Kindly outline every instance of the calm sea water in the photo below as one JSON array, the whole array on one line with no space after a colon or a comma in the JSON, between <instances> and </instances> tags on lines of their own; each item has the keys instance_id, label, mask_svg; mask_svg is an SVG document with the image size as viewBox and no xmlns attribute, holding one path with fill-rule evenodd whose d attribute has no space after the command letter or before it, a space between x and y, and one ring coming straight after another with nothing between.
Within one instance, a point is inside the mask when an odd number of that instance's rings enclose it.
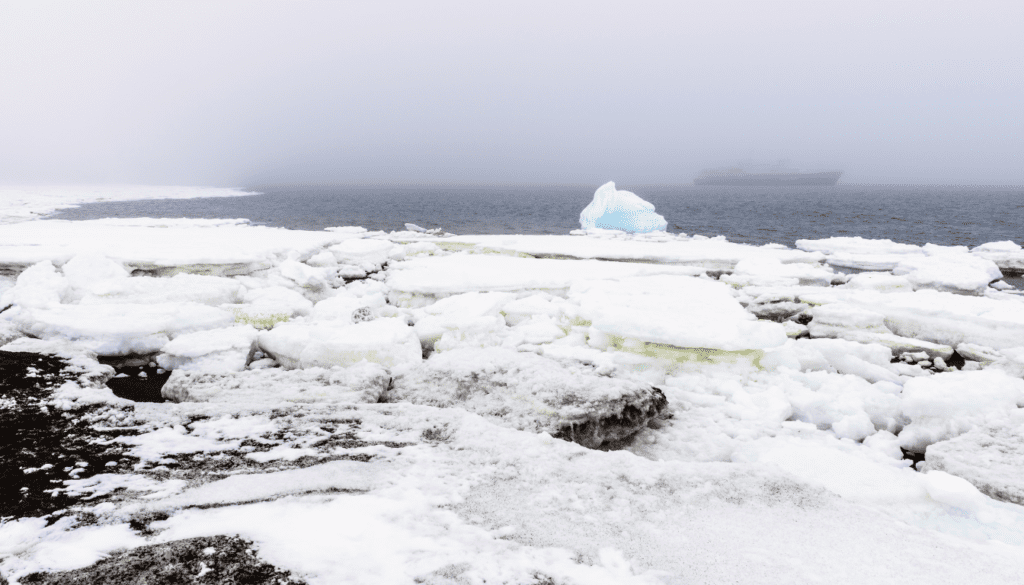
<instances>
[{"instance_id":1,"label":"calm sea water","mask_svg":"<svg viewBox=\"0 0 1024 585\"><path fill-rule=\"evenodd\" d=\"M730 241L758 244L773 242L793 246L796 239L856 236L915 244L972 245L1001 240L1024 241L1024 187L865 186L807 187L764 187L644 186L618 185L652 202L668 222L670 232L726 236ZM597 185L578 187L369 187L261 187L262 194L246 197L94 203L60 212L51 217L76 220L109 217L249 218L253 223L295 229L321 229L328 226L359 225L372 230L401 230L406 221L429 228L440 227L455 234L564 234L579 227L579 213L591 199Z\"/></svg>"}]
</instances>

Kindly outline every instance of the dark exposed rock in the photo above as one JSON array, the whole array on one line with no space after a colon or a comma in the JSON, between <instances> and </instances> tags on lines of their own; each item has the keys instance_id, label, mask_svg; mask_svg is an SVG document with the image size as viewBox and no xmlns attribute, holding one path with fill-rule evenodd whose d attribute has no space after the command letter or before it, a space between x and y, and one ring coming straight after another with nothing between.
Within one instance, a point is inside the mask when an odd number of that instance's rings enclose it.
<instances>
[{"instance_id":1,"label":"dark exposed rock","mask_svg":"<svg viewBox=\"0 0 1024 585\"><path fill-rule=\"evenodd\" d=\"M601 418L589 419L579 424L572 423L565 425L553 436L578 443L586 447L593 448L605 447L612 448L620 447L638 431L658 416L666 409L668 402L662 391L657 388L652 388L653 396L651 400L638 403L625 405L619 414Z\"/></svg>"},{"instance_id":2,"label":"dark exposed rock","mask_svg":"<svg viewBox=\"0 0 1024 585\"><path fill-rule=\"evenodd\" d=\"M22 584L67 585L178 585L183 583L229 585L298 585L304 582L290 573L279 569L260 559L250 543L236 536L213 536L192 538L145 546L115 554L86 568L62 572L30 574L20 579Z\"/></svg>"},{"instance_id":3,"label":"dark exposed rock","mask_svg":"<svg viewBox=\"0 0 1024 585\"><path fill-rule=\"evenodd\" d=\"M116 396L137 402L164 402L164 398L161 393L162 388L172 373L150 365L151 361L147 356L133 359L114 358L110 359L100 358L100 362L113 366L117 375L105 383Z\"/></svg>"},{"instance_id":4,"label":"dark exposed rock","mask_svg":"<svg viewBox=\"0 0 1024 585\"><path fill-rule=\"evenodd\" d=\"M114 436L132 434L131 430L114 428L108 416L112 409L104 406L93 406L72 411L64 411L51 404L54 388L77 377L64 361L53 357L30 353L0 351L0 517L38 516L63 509L74 503L76 499L59 490L67 479L83 479L101 473L111 473L131 468L136 460L126 454L127 448L114 443L103 444Z\"/></svg>"}]
</instances>

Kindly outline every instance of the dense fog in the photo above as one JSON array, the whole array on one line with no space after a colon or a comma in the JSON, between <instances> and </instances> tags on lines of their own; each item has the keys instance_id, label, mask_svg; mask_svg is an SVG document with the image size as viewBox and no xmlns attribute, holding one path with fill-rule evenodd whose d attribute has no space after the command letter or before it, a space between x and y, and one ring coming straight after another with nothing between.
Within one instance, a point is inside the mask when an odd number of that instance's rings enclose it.
<instances>
[{"instance_id":1,"label":"dense fog","mask_svg":"<svg viewBox=\"0 0 1024 585\"><path fill-rule=\"evenodd\" d=\"M786 160L791 167L809 170L844 169L846 183L1024 184L1024 124L1018 110L1024 101L1024 45L1018 36L1024 5L1010 2L943 3L917 2L617 2L210 2L63 2L0 3L0 183L120 182L228 185L280 183L585 183L686 183L704 167Z\"/></svg>"}]
</instances>

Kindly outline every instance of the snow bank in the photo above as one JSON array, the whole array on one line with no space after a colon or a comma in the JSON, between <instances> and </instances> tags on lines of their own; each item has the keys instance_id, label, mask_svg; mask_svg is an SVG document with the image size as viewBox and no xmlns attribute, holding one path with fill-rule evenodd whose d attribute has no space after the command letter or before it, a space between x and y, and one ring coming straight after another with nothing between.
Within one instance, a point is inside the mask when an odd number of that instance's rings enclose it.
<instances>
[{"instance_id":1,"label":"snow bank","mask_svg":"<svg viewBox=\"0 0 1024 585\"><path fill-rule=\"evenodd\" d=\"M654 205L640 198L632 192L616 190L614 182L608 182L597 189L593 199L580 214L580 227L585 230L602 229L619 230L632 233L644 233L658 231L666 231L667 225L665 218L654 211Z\"/></svg>"}]
</instances>

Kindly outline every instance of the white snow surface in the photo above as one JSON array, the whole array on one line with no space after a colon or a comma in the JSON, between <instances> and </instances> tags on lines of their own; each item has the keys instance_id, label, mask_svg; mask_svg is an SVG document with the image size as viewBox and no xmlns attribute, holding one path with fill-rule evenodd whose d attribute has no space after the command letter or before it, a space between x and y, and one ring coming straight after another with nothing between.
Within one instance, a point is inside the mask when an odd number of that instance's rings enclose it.
<instances>
[{"instance_id":1,"label":"white snow surface","mask_svg":"<svg viewBox=\"0 0 1024 585\"><path fill-rule=\"evenodd\" d=\"M61 355L79 376L56 389L50 407L73 415L88 406L100 427L132 429L109 440L140 460L129 473L102 470L55 486L81 500L60 519L15 518L0 523L0 574L14 585L29 572L83 568L115 550L194 536L237 534L252 541L259 557L312 583L815 583L1015 583L1024 575L1024 512L1019 471L1024 404L1024 299L987 286L995 254L1016 254L1013 243L991 243L971 251L853 239L800 242L803 251L676 235L595 231L573 236L432 236L429 242L351 228L309 232L257 228L235 220L108 220L81 223L40 220L5 225L0 234L0 339L4 349ZM669 400L665 410L618 450L597 450L551 437L552 422L613 413L621 400L654 386ZM117 399L102 383L114 373L96 357L143 354L172 370L161 404ZM879 272L845 277L830 268L849 261ZM160 518L145 536L129 527L137 518ZM901 449L927 455L915 471Z\"/></svg>"},{"instance_id":2,"label":"white snow surface","mask_svg":"<svg viewBox=\"0 0 1024 585\"><path fill-rule=\"evenodd\" d=\"M616 189L614 182L609 182L596 189L593 199L580 214L580 227L585 230L601 229L616 230L632 233L644 233L667 230L667 223L664 217L656 213L654 205L644 200L632 192Z\"/></svg>"}]
</instances>

